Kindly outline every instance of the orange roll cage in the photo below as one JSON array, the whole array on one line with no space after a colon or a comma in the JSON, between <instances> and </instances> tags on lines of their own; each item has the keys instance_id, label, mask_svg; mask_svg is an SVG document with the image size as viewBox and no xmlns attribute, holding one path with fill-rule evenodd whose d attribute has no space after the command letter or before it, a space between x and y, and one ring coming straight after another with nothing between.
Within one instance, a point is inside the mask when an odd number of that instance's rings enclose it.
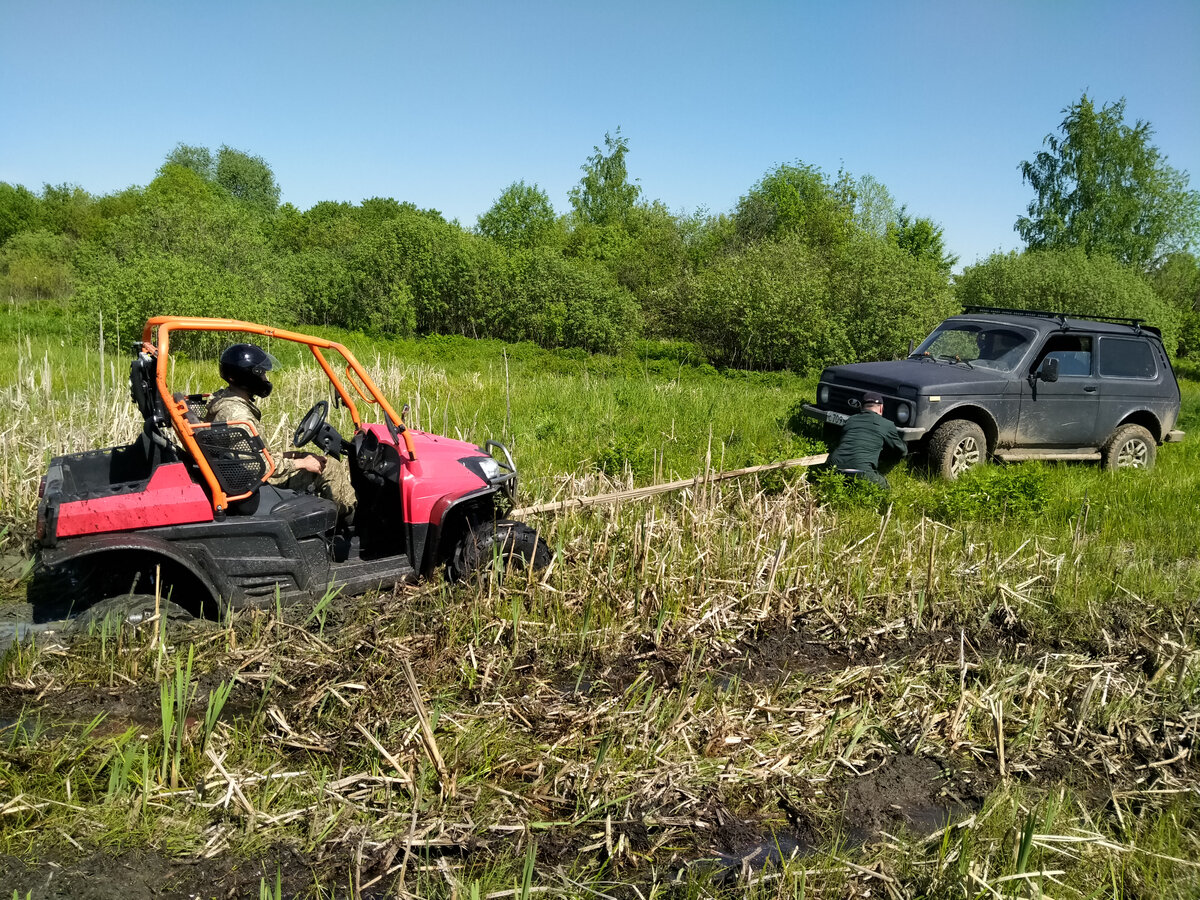
<instances>
[{"instance_id":1,"label":"orange roll cage","mask_svg":"<svg viewBox=\"0 0 1200 900\"><path fill-rule=\"evenodd\" d=\"M379 406L402 437L410 459L416 459L415 448L401 418L351 352L342 344L313 336L239 320L195 317L159 316L147 320L142 333L142 350L156 357L155 384L176 434L193 459L212 494L214 510L222 512L230 501L248 497L249 493L231 497L225 494L193 435L196 425L187 421L187 403L174 400L166 382L171 331L239 332L298 343L308 347L344 405L349 410L356 429L362 428L362 420L355 400L322 351L336 352L346 361L345 378L364 403ZM275 471L269 452L263 452L268 465L264 481Z\"/></svg>"}]
</instances>

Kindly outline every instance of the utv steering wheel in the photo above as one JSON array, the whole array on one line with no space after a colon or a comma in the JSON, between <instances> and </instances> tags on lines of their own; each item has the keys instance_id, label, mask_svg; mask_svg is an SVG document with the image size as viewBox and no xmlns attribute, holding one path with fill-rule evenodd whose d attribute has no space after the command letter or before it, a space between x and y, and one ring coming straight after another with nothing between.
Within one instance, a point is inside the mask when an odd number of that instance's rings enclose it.
<instances>
[{"instance_id":1,"label":"utv steering wheel","mask_svg":"<svg viewBox=\"0 0 1200 900\"><path fill-rule=\"evenodd\" d=\"M327 401L322 400L315 403L304 416L294 432L293 441L294 446L298 448L307 444L315 438L327 420L329 405Z\"/></svg>"}]
</instances>

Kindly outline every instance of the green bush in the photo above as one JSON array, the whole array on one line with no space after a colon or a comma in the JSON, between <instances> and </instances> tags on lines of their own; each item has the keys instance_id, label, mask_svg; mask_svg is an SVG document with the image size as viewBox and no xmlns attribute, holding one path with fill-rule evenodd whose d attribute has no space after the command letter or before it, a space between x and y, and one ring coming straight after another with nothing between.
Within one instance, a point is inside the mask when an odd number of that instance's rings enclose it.
<instances>
[{"instance_id":1,"label":"green bush","mask_svg":"<svg viewBox=\"0 0 1200 900\"><path fill-rule=\"evenodd\" d=\"M852 358L837 362L881 360L906 356L910 340L919 341L945 318L959 311L946 276L934 258L917 258L892 242L860 233L841 247L833 257L830 282L831 311L843 328L852 349Z\"/></svg>"},{"instance_id":2,"label":"green bush","mask_svg":"<svg viewBox=\"0 0 1200 900\"><path fill-rule=\"evenodd\" d=\"M624 348L638 330L638 307L633 297L601 266L562 257L556 251L515 252L510 261L510 279L504 302L492 314L495 320L494 335L510 341L529 340L547 348L576 347L595 352L613 352Z\"/></svg>"},{"instance_id":3,"label":"green bush","mask_svg":"<svg viewBox=\"0 0 1200 900\"><path fill-rule=\"evenodd\" d=\"M1045 507L1050 497L1049 472L1042 466L1026 463L1015 465L982 466L968 471L954 481L945 483L934 502L933 514L944 521L1005 519L1011 522L1025 522L1034 519Z\"/></svg>"},{"instance_id":4,"label":"green bush","mask_svg":"<svg viewBox=\"0 0 1200 900\"><path fill-rule=\"evenodd\" d=\"M809 478L820 504L838 510L863 509L883 510L888 502L888 491L873 482L860 478L846 475L831 468L810 469Z\"/></svg>"},{"instance_id":5,"label":"green bush","mask_svg":"<svg viewBox=\"0 0 1200 900\"><path fill-rule=\"evenodd\" d=\"M42 230L17 233L0 250L0 296L9 299L36 299L44 297L64 297L70 293L73 281L71 262L74 242L65 235Z\"/></svg>"},{"instance_id":6,"label":"green bush","mask_svg":"<svg viewBox=\"0 0 1200 900\"><path fill-rule=\"evenodd\" d=\"M99 255L88 263L84 276L72 299L74 314L81 328L98 331L102 317L105 340L112 346L125 349L130 341L140 336L144 322L153 315L208 316L246 320L281 326L295 325L294 306L286 292L286 283L279 294L261 273L239 273L213 268L196 259L163 253L148 253L119 261Z\"/></svg>"},{"instance_id":7,"label":"green bush","mask_svg":"<svg viewBox=\"0 0 1200 900\"><path fill-rule=\"evenodd\" d=\"M720 259L704 271L681 281L678 309L680 331L675 336L697 343L715 364L736 367L809 369L849 357L851 350L846 334L835 319L830 304L829 273L820 256L799 238L791 236L749 247L742 253Z\"/></svg>"},{"instance_id":8,"label":"green bush","mask_svg":"<svg viewBox=\"0 0 1200 900\"><path fill-rule=\"evenodd\" d=\"M1200 352L1200 261L1191 253L1176 253L1167 257L1149 276L1150 284L1157 295L1179 312L1182 321L1178 353L1182 356L1196 357Z\"/></svg>"},{"instance_id":9,"label":"green bush","mask_svg":"<svg viewBox=\"0 0 1200 900\"><path fill-rule=\"evenodd\" d=\"M653 452L643 444L626 436L614 437L610 438L597 454L594 468L611 477L621 477L628 471L636 478L643 479L651 474L653 467Z\"/></svg>"},{"instance_id":10,"label":"green bush","mask_svg":"<svg viewBox=\"0 0 1200 900\"><path fill-rule=\"evenodd\" d=\"M819 249L799 234L789 233L777 239L763 242L714 262L702 272L684 278L674 302L678 325L675 337L695 342L715 364L733 367L813 371L829 364L881 359L903 354L910 340L923 336L956 308L946 278L932 261L916 259L885 239L865 234L852 235L836 247Z\"/></svg>"},{"instance_id":11,"label":"green bush","mask_svg":"<svg viewBox=\"0 0 1200 900\"><path fill-rule=\"evenodd\" d=\"M77 286L72 303L84 325L96 329L103 314L105 338L125 344L150 316L166 314L225 317L281 325L295 325L302 306L286 264L265 241L261 216L191 170L170 165L146 190L142 203L112 223L101 236L82 244L75 258Z\"/></svg>"}]
</instances>

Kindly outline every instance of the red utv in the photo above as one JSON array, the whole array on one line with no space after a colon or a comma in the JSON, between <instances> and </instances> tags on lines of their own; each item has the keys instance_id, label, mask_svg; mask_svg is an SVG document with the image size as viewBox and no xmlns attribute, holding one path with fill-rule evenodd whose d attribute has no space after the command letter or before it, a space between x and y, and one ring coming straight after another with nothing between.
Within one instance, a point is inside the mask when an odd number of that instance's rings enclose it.
<instances>
[{"instance_id":1,"label":"red utv","mask_svg":"<svg viewBox=\"0 0 1200 900\"><path fill-rule=\"evenodd\" d=\"M109 598L154 594L156 590L193 614L300 599L316 600L333 588L352 595L415 580L445 566L451 578L463 578L501 558L519 567L548 565L552 553L531 527L501 517L512 507L517 475L509 450L494 440L481 447L407 427L347 347L331 341L241 321L163 316L147 321L131 367L131 395L145 419L142 434L129 445L55 457L42 481L37 522L39 559L30 591L38 619L59 618ZM207 423L204 414L208 395L173 393L168 384L170 340L178 332L228 332L234 341L256 336L305 345L330 383L333 399L347 409L355 430L348 440L327 421L328 401L315 403L293 433L296 448L310 443L327 456L345 458L358 504L351 526L339 526L333 501L267 484L276 464L250 423ZM371 413L383 422L365 422L362 413Z\"/></svg>"}]
</instances>

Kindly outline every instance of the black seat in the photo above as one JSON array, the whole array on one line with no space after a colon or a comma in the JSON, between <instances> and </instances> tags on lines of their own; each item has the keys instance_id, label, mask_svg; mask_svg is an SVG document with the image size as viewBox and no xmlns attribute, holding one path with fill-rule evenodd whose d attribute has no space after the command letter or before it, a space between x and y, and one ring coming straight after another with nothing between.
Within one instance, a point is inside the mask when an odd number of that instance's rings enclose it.
<instances>
[{"instance_id":1,"label":"black seat","mask_svg":"<svg viewBox=\"0 0 1200 900\"><path fill-rule=\"evenodd\" d=\"M337 523L337 506L335 502L319 496L308 494L298 494L273 506L270 511L271 516L285 519L297 540L326 534L333 530Z\"/></svg>"}]
</instances>

